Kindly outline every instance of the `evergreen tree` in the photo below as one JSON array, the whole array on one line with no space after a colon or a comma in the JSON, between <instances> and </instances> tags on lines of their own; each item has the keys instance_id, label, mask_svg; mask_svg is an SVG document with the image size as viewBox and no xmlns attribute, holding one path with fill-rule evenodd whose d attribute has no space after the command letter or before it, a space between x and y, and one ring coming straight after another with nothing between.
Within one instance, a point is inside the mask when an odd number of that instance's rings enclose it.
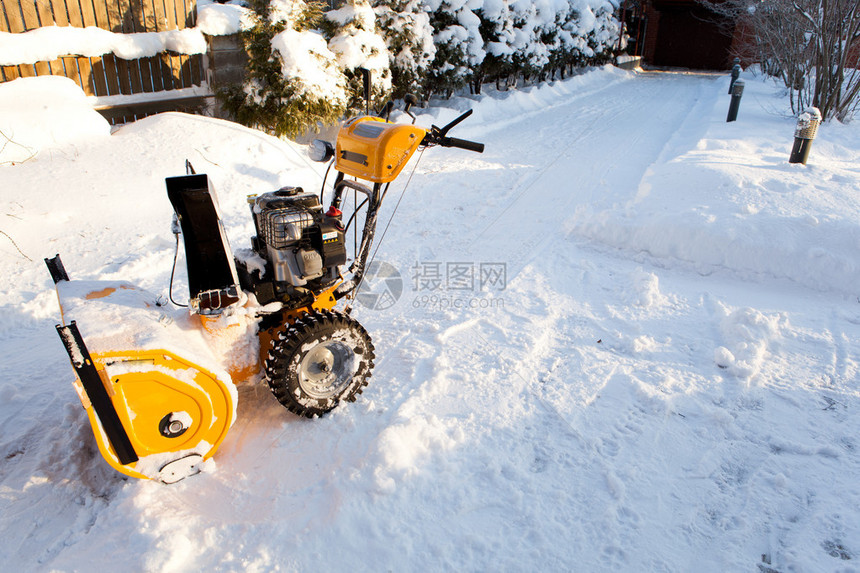
<instances>
[{"instance_id":1,"label":"evergreen tree","mask_svg":"<svg viewBox=\"0 0 860 573\"><path fill-rule=\"evenodd\" d=\"M607 1L595 7L594 6L595 23L588 37L588 44L593 53L591 63L596 64L603 64L611 62L621 29L621 24L615 15L616 6Z\"/></svg>"},{"instance_id":2,"label":"evergreen tree","mask_svg":"<svg viewBox=\"0 0 860 573\"><path fill-rule=\"evenodd\" d=\"M513 15L510 10L507 0L485 0L482 7L478 12L481 21L480 32L485 42L486 55L481 65L481 79L485 81L496 81L497 87L501 87L500 83L516 73L516 68L514 62L515 49L514 44L515 35Z\"/></svg>"},{"instance_id":3,"label":"evergreen tree","mask_svg":"<svg viewBox=\"0 0 860 573\"><path fill-rule=\"evenodd\" d=\"M324 38L311 29L319 23L322 12L320 3L297 0L251 0L251 7L255 14L255 26L240 33L248 55L247 78L243 85L229 87L219 90L218 95L224 106L240 123L263 130L275 135L294 137L321 124L335 124L344 113L346 102L345 79L335 65L334 55L328 50Z\"/></svg>"},{"instance_id":4,"label":"evergreen tree","mask_svg":"<svg viewBox=\"0 0 860 573\"><path fill-rule=\"evenodd\" d=\"M326 36L330 38L328 44L331 51L336 55L338 64L347 79L348 106L353 112L363 110L365 106L363 95L362 69L370 70L372 85L371 97L374 102L379 102L389 97L392 87L392 77L390 67L390 56L385 40L377 30L375 12L367 0L349 0L343 7L326 13L323 26Z\"/></svg>"},{"instance_id":5,"label":"evergreen tree","mask_svg":"<svg viewBox=\"0 0 860 573\"><path fill-rule=\"evenodd\" d=\"M436 45L436 55L425 81L425 89L428 94L444 94L448 97L471 81L474 75L473 70L479 70L486 53L480 31L481 20L470 7L473 4L480 8L481 0L424 0L424 4L430 15L430 22L434 31L434 41Z\"/></svg>"},{"instance_id":6,"label":"evergreen tree","mask_svg":"<svg viewBox=\"0 0 860 573\"><path fill-rule=\"evenodd\" d=\"M420 95L426 77L436 55L436 47L433 40L433 29L430 23L430 15L424 10L422 0L390 0L378 2L375 9L380 27L390 54L390 66L392 77L393 97L403 97L407 92Z\"/></svg>"}]
</instances>

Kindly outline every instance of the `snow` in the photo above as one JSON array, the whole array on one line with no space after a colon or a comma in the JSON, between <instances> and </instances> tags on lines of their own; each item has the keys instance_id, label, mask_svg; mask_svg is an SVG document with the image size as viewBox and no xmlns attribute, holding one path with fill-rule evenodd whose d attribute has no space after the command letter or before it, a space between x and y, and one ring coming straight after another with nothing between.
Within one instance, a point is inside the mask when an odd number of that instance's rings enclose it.
<instances>
[{"instance_id":1,"label":"snow","mask_svg":"<svg viewBox=\"0 0 860 573\"><path fill-rule=\"evenodd\" d=\"M272 48L280 53L282 60L282 72L284 77L297 80L296 87L298 95L312 94L321 99L326 99L333 103L345 101L345 78L337 67L335 54L331 51L322 35L314 31L299 31L287 29L273 37Z\"/></svg>"},{"instance_id":2,"label":"snow","mask_svg":"<svg viewBox=\"0 0 860 573\"><path fill-rule=\"evenodd\" d=\"M233 0L223 3L216 3L211 0L197 0L197 29L204 34L212 36L229 35L237 33L242 30L248 29L253 26L253 20L250 9L245 6L244 0Z\"/></svg>"},{"instance_id":3,"label":"snow","mask_svg":"<svg viewBox=\"0 0 860 573\"><path fill-rule=\"evenodd\" d=\"M118 33L92 26L83 27L48 25L21 33L0 32L0 65L33 64L42 61L52 61L62 56L73 55L96 57L111 53L123 59L134 59L150 57L169 50L181 54L202 54L207 52L207 44L204 34L212 36L233 34L252 25L249 10L235 0L225 4L217 4L209 0L200 0L197 7L198 23L196 27L155 32L131 33Z\"/></svg>"},{"instance_id":4,"label":"snow","mask_svg":"<svg viewBox=\"0 0 860 573\"><path fill-rule=\"evenodd\" d=\"M205 38L201 32L195 29L188 29L130 34L116 33L93 26L82 28L52 25L39 28L21 33L0 32L0 65L32 64L41 61L52 61L62 56L71 54L89 57L95 57L110 53L124 59L134 59L153 56L168 50L183 54L201 54L206 52L207 46Z\"/></svg>"},{"instance_id":5,"label":"snow","mask_svg":"<svg viewBox=\"0 0 860 573\"><path fill-rule=\"evenodd\" d=\"M383 92L391 91L391 75L389 69L390 55L384 39L376 30L376 16L372 7L365 1L357 1L341 8L327 12L324 18L340 26L337 32L328 42L329 49L336 55L339 66L344 70L368 69L372 72L376 83Z\"/></svg>"},{"instance_id":6,"label":"snow","mask_svg":"<svg viewBox=\"0 0 860 573\"><path fill-rule=\"evenodd\" d=\"M52 76L36 78L22 78L0 84L0 116L0 165L27 160L34 157L43 149L70 143L109 138L110 124L94 110L84 94L72 80L64 77Z\"/></svg>"},{"instance_id":7,"label":"snow","mask_svg":"<svg viewBox=\"0 0 860 573\"><path fill-rule=\"evenodd\" d=\"M298 419L279 405L259 377L238 382L238 419L205 472L171 485L122 478L101 459L72 384L70 362L53 328L60 318L52 282L40 259L60 252L72 280L127 281L155 295L166 296L174 248L163 178L183 173L186 157L217 189L227 234L234 249L246 248L254 229L245 196L293 185L317 189L325 166L309 162L302 148L221 120L172 113L146 118L108 135L98 117L77 111L51 118L60 139L45 138L40 115L54 112L35 97L57 92L57 105L76 99L46 78L0 85L0 124L30 113L13 134L40 153L0 166L5 214L0 241L0 335L5 371L0 394L0 557L9 569L67 571L112 568L183 571L351 570L552 570L603 571L851 571L860 555L860 392L860 357L859 126L828 123L819 129L807 166L787 164L796 122L776 87L748 73L738 121L726 124L728 75L633 73L605 67L553 84L451 101L419 112L418 125L445 124L469 107L476 112L450 135L486 143L484 155L434 147L413 160L414 175L376 256L400 271L404 294L385 311L356 305L352 314L372 335L378 359L370 383L358 400L318 420ZM110 329L144 330L144 320L118 317ZM454 280L450 267L475 271L471 289ZM481 268L504 269L504 283L484 281ZM173 295L183 303L187 289L180 267ZM388 199L379 218L383 228L397 203ZM399 198L406 175L391 188Z\"/></svg>"}]
</instances>

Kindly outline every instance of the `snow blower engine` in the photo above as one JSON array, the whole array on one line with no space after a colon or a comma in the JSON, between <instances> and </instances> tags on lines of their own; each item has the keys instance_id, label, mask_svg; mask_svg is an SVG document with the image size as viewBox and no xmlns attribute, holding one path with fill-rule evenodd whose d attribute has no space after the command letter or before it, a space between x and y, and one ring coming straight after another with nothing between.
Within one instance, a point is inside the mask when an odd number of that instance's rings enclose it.
<instances>
[{"instance_id":1,"label":"snow blower engine","mask_svg":"<svg viewBox=\"0 0 860 573\"><path fill-rule=\"evenodd\" d=\"M483 144L447 137L448 131L472 113L466 112L445 127L418 128L409 108L418 100L407 95L405 110L413 124L395 124L386 119L392 108L390 102L378 116L363 116L347 121L339 131L335 145L317 140L311 145L310 158L332 164L337 174L325 209L326 181L318 195L296 187L286 187L248 198L256 232L250 248L233 253L227 241L212 187L206 174L196 174L187 162L188 175L166 179L167 194L176 214L174 232L183 237L189 290L188 311L127 283L115 281L70 281L59 256L46 260L57 290L64 324L56 326L76 373L75 387L86 410L100 453L113 468L126 475L171 483L199 471L201 464L215 453L235 419L238 396L234 383L262 374L278 401L291 411L306 418L322 415L344 401L353 401L368 383L375 356L369 333L349 314L349 303L361 286L375 232L378 214L389 187L418 148L439 145L483 152ZM349 218L343 211L345 194L353 191ZM356 229L363 215L363 229ZM345 310L335 308L344 300ZM351 227L354 241L347 240Z\"/></svg>"}]
</instances>

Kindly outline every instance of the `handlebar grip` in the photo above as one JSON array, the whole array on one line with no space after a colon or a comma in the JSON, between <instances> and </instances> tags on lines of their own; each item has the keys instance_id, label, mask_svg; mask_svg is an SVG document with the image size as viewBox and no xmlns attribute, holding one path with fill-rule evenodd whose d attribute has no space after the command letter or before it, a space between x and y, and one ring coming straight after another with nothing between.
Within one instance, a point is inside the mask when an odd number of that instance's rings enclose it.
<instances>
[{"instance_id":1,"label":"handlebar grip","mask_svg":"<svg viewBox=\"0 0 860 573\"><path fill-rule=\"evenodd\" d=\"M485 147L483 143L480 143L462 139L445 137L439 144L446 147L455 147L472 151L483 153Z\"/></svg>"}]
</instances>

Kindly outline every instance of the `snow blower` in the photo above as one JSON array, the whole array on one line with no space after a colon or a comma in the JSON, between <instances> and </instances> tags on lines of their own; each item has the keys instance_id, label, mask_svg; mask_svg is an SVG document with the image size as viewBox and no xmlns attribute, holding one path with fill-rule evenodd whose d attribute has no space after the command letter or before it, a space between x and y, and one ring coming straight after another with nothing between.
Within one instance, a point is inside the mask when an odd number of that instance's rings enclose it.
<instances>
[{"instance_id":1,"label":"snow blower","mask_svg":"<svg viewBox=\"0 0 860 573\"><path fill-rule=\"evenodd\" d=\"M234 384L261 371L276 399L294 414L309 417L321 416L345 401L353 401L367 384L376 358L370 335L350 314L349 302L359 289L366 270L380 208L390 186L418 148L438 145L482 152L484 144L448 137L448 131L472 113L467 111L445 127L418 128L410 108L418 100L407 95L404 110L413 124L390 123L390 103L376 116L363 116L347 121L339 131L335 146L317 139L310 147L311 158L334 166L336 176L325 211L326 179L318 195L296 187L285 187L248 198L257 236L251 237L251 249L234 254L228 243L209 178L187 165L188 175L166 179L167 195L175 211L174 232L183 236L190 300L186 311L125 282L70 281L58 255L46 261L57 289L63 321L57 328L76 374L75 387L86 410L99 450L109 464L123 474L171 483L200 471L200 464L215 453L235 419L238 396ZM349 189L354 195L349 218L341 209ZM349 257L347 235L353 224L354 252ZM359 237L357 225L363 211L363 227Z\"/></svg>"}]
</instances>

